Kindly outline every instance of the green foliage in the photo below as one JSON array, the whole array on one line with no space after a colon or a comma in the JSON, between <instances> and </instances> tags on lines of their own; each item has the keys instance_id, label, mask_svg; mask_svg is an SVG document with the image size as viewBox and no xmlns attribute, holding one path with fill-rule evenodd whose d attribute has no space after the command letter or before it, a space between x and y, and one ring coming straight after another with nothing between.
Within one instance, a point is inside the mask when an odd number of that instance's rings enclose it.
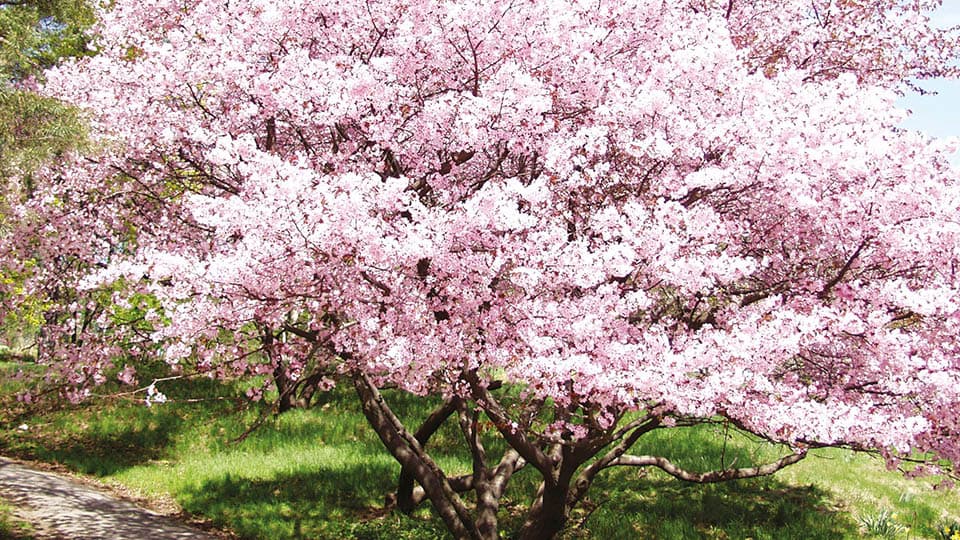
<instances>
[{"instance_id":1,"label":"green foliage","mask_svg":"<svg viewBox=\"0 0 960 540\"><path fill-rule=\"evenodd\" d=\"M0 71L5 81L20 81L32 76L38 76L46 69L54 65L63 58L89 54L87 31L96 20L91 5L82 0L26 0L14 2L0 2Z\"/></svg>"},{"instance_id":2,"label":"green foliage","mask_svg":"<svg viewBox=\"0 0 960 540\"><path fill-rule=\"evenodd\" d=\"M55 100L39 96L33 92L6 85L0 87L0 175L5 183L3 191L7 198L28 198L35 188L35 180L31 174L43 163L79 146L85 134L82 123L76 110L68 107Z\"/></svg>"},{"instance_id":3,"label":"green foliage","mask_svg":"<svg viewBox=\"0 0 960 540\"><path fill-rule=\"evenodd\" d=\"M30 197L36 188L35 172L43 165L71 150L81 147L85 137L83 122L78 111L55 100L40 96L31 90L31 80L42 79L43 71L65 58L91 54L86 33L95 20L91 6L83 0L0 0L0 235L10 234L9 205ZM35 298L19 298L21 285L27 277L22 271L0 268L0 294L15 295L20 309L5 314L0 323L0 344L18 346L23 343L29 343L40 322L39 316L43 309L42 300ZM29 254L23 254L23 260L29 263Z\"/></svg>"},{"instance_id":4,"label":"green foliage","mask_svg":"<svg viewBox=\"0 0 960 540\"><path fill-rule=\"evenodd\" d=\"M960 540L960 522L955 520L939 525L936 530L938 540Z\"/></svg>"},{"instance_id":5,"label":"green foliage","mask_svg":"<svg viewBox=\"0 0 960 540\"><path fill-rule=\"evenodd\" d=\"M11 191L29 194L32 187L29 173L40 164L77 145L84 133L76 112L54 100L41 97L15 84L33 78L42 78L43 71L65 58L82 56L90 54L86 32L95 21L93 10L84 0L31 0L5 3L0 0L0 76L3 80L0 86L0 174L3 178L20 177L23 189ZM3 186L8 194L11 186Z\"/></svg>"},{"instance_id":6,"label":"green foliage","mask_svg":"<svg viewBox=\"0 0 960 540\"><path fill-rule=\"evenodd\" d=\"M892 513L889 510L885 509L877 513L865 516L861 516L859 520L862 526L868 534L874 537L888 539L895 539L901 536L905 531L905 527L896 521L896 515Z\"/></svg>"}]
</instances>

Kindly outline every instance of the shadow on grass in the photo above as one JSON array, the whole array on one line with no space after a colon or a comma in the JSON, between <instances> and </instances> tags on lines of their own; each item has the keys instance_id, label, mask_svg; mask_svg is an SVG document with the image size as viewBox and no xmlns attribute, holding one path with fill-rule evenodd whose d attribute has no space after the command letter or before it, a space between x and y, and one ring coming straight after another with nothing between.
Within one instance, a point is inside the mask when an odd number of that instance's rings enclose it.
<instances>
[{"instance_id":1,"label":"shadow on grass","mask_svg":"<svg viewBox=\"0 0 960 540\"><path fill-rule=\"evenodd\" d=\"M592 494L598 503L584 524L591 538L624 539L752 538L757 539L831 539L859 537L855 520L833 505L830 493L813 486L791 486L772 479L753 479L706 485L689 484L668 478L637 478L637 471L617 471Z\"/></svg>"},{"instance_id":2,"label":"shadow on grass","mask_svg":"<svg viewBox=\"0 0 960 540\"><path fill-rule=\"evenodd\" d=\"M794 487L769 478L710 485L694 485L652 475L638 476L637 471L619 469L597 484L591 494L592 500L583 511L576 513L564 538L643 539L830 539L859 537L855 520L832 505L829 493L814 487ZM253 479L227 476L203 482L181 492L177 498L187 511L205 516L247 538L294 539L425 539L449 537L439 519L426 507L410 517L385 509L384 496L395 488L396 464L372 453L360 464L325 465L273 475L270 479ZM523 508L532 494L512 491L509 497L521 505L508 504L502 516L503 536L508 539L522 521Z\"/></svg>"},{"instance_id":3,"label":"shadow on grass","mask_svg":"<svg viewBox=\"0 0 960 540\"><path fill-rule=\"evenodd\" d=\"M685 539L689 538L818 539L859 538L855 519L836 506L833 493L814 486L795 486L779 481L776 476L724 482L704 485L679 481L659 470L612 469L599 480L592 493L594 506L584 524L592 537L611 539ZM784 449L742 434L732 434L713 425L703 425L690 428L676 428L650 433L640 440L633 453L660 455L687 469L700 472L734 466L743 467L772 461L784 453Z\"/></svg>"},{"instance_id":4,"label":"shadow on grass","mask_svg":"<svg viewBox=\"0 0 960 540\"><path fill-rule=\"evenodd\" d=\"M134 403L106 403L44 418L28 434L1 435L0 452L9 441L19 444L21 457L66 463L76 470L106 476L159 459L184 460L198 452L209 452L218 466L235 458L237 466L223 467L231 472L182 483L174 495L188 512L205 516L247 538L295 539L304 538L415 539L448 538L441 521L425 509L410 517L384 510L384 497L394 489L399 468L367 425L351 389L345 385L321 396L313 410L291 412L271 420L239 446L225 443L251 424L262 404L237 415L230 400L191 404L171 403L150 408ZM589 504L574 516L565 538L642 539L681 539L692 538L817 539L858 537L856 519L835 507L830 493L817 488L791 486L770 478L703 486L683 483L658 473L619 468L603 475L591 491ZM783 452L742 438L726 442L714 426L686 430L674 429L649 434L641 440L635 452L662 455L691 470L713 469L720 463L746 465L767 461ZM522 513L536 489L537 477L529 467L513 479L502 514L505 538L522 523ZM231 397L237 391L213 380L182 380L162 390L170 397ZM428 414L435 402L400 393L384 392L388 400L411 427ZM254 474L244 455L294 456L312 446L331 450L309 463L269 463ZM455 422L451 422L429 442L428 449L434 456L463 457Z\"/></svg>"},{"instance_id":5,"label":"shadow on grass","mask_svg":"<svg viewBox=\"0 0 960 540\"><path fill-rule=\"evenodd\" d=\"M179 494L180 501L188 511L205 515L249 538L390 538L448 538L440 520L425 510L413 518L384 510L384 497L394 489L398 468L369 430L349 389L338 389L323 396L314 410L289 412L292 422L281 422L246 442L265 449L282 446L284 442L312 440L335 444L353 441L341 451L353 455L362 454L360 463L325 463L276 475L269 480L226 477L207 481ZM643 539L734 538L775 539L825 539L858 537L856 520L833 505L830 493L817 488L791 486L770 478L711 485L686 484L657 473L644 474L634 469L611 470L590 492L593 503L575 515L565 538ZM664 431L642 442L637 453L656 453L694 470L712 469L719 462L746 464L767 460L779 450L743 440L725 444L714 427L706 426L700 429ZM513 479L501 517L505 539L521 525L524 506L530 503L538 481L531 470L524 470ZM402 393L384 392L390 404L413 425L428 413L430 403ZM438 432L428 448L433 455L455 455L461 453L455 433Z\"/></svg>"},{"instance_id":6,"label":"shadow on grass","mask_svg":"<svg viewBox=\"0 0 960 540\"><path fill-rule=\"evenodd\" d=\"M169 403L147 408L143 402L126 399L103 399L33 414L29 411L16 421L22 424L22 428L8 422L0 434L0 452L22 458L63 464L78 472L100 476L109 476L131 467L163 459L173 452L178 438L194 429L197 424L218 422L228 417L233 406L231 401L216 399L222 397L229 398L230 389L215 381L200 379L179 381L169 386L168 397L172 400L190 397L205 396L216 400L202 403Z\"/></svg>"},{"instance_id":7,"label":"shadow on grass","mask_svg":"<svg viewBox=\"0 0 960 540\"><path fill-rule=\"evenodd\" d=\"M430 539L447 537L441 521L423 509L412 518L384 508L384 496L393 489L397 470L394 463L373 455L361 465L343 465L279 474L268 480L226 477L207 481L181 493L178 498L185 510L206 516L219 524L226 525L243 538L298 539Z\"/></svg>"},{"instance_id":8,"label":"shadow on grass","mask_svg":"<svg viewBox=\"0 0 960 540\"><path fill-rule=\"evenodd\" d=\"M78 472L100 476L108 476L134 466L161 459L183 423L183 419L173 414L157 414L150 418L139 418L126 425L120 426L91 423L86 430L60 439L59 444L39 443L29 449L30 458L42 461L61 463Z\"/></svg>"}]
</instances>

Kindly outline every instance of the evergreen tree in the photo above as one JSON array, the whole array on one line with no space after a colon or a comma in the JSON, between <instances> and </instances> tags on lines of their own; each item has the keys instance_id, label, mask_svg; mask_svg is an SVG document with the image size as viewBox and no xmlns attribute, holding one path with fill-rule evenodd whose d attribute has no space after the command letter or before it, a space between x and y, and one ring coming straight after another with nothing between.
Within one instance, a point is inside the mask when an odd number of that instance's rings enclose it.
<instances>
[{"instance_id":1,"label":"evergreen tree","mask_svg":"<svg viewBox=\"0 0 960 540\"><path fill-rule=\"evenodd\" d=\"M50 98L41 97L32 91L37 81L43 77L43 71L57 64L61 59L89 54L87 30L94 21L92 8L80 0L0 0L0 105L0 174L4 187L0 197L26 197L32 192L33 180L30 173L45 161L77 145L82 138L81 124L75 111Z\"/></svg>"},{"instance_id":2,"label":"evergreen tree","mask_svg":"<svg viewBox=\"0 0 960 540\"><path fill-rule=\"evenodd\" d=\"M30 197L36 187L34 173L43 164L78 146L84 138L84 131L77 110L51 98L41 96L33 90L43 78L43 71L54 66L62 59L92 54L86 30L94 23L93 8L81 0L0 0L0 235L6 234L12 225L10 205ZM27 300L18 302L16 313L8 313L0 332L3 343L30 342L29 336L39 325L40 302ZM24 272L0 271L0 297L18 292L25 276ZM30 261L24 261L25 267L30 268Z\"/></svg>"}]
</instances>

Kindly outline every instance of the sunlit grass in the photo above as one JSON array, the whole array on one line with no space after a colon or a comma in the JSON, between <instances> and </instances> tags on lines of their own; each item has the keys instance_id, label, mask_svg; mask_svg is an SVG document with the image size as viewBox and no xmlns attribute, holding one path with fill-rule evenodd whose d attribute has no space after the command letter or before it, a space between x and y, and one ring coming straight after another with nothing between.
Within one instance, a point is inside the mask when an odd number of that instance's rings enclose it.
<instances>
[{"instance_id":1,"label":"sunlit grass","mask_svg":"<svg viewBox=\"0 0 960 540\"><path fill-rule=\"evenodd\" d=\"M241 443L232 443L261 415L259 406L248 407L234 397L242 393L242 387L204 379L177 381L164 389L173 402L148 408L135 401L108 401L32 416L24 416L0 426L0 451L64 464L77 471L122 484L147 496L172 496L186 511L203 516L245 538L354 538L413 539L448 538L442 524L426 505L411 518L385 508L385 498L395 487L398 466L368 426L350 389L344 387L324 396L315 408L270 418ZM841 450L818 450L805 460L770 478L703 486L680 482L659 472L630 469L611 470L601 476L584 507L575 513L566 538L640 539L731 538L777 539L860 538L866 534L864 521L885 511L892 525L903 526L903 538L938 538L938 527L960 516L958 496L933 491L929 482L909 480L885 470L881 460ZM776 458L782 450L741 435L730 435L719 426L657 431L641 439L636 452L661 454L690 469L707 470L723 465L746 466L759 460ZM535 489L536 475L525 469L513 478L501 514L505 538L521 524L523 507ZM470 460L458 445L458 428L450 421L429 441L428 448L447 471L468 472ZM389 391L386 397L412 425L429 413L428 403ZM176 400L189 396L204 396L210 400L186 404ZM13 383L0 383L8 393Z\"/></svg>"},{"instance_id":2,"label":"sunlit grass","mask_svg":"<svg viewBox=\"0 0 960 540\"><path fill-rule=\"evenodd\" d=\"M591 532L603 532L601 538L858 538L870 535L864 522L885 512L891 527L902 526L901 538L938 538L939 526L960 514L960 499L955 492L946 493L932 489L936 479L907 479L898 473L886 470L883 460L870 455L839 449L819 449L811 451L807 459L783 470L773 477L702 486L681 483L660 472L617 471L605 480L605 492L613 492L630 483L634 486L629 492L609 497L588 521ZM776 458L782 450L739 434L732 436L717 426L701 426L696 428L656 432L640 441L637 452L664 454L685 467L702 471L725 466L744 466L759 460ZM627 522L638 530L630 531L622 527Z\"/></svg>"}]
</instances>

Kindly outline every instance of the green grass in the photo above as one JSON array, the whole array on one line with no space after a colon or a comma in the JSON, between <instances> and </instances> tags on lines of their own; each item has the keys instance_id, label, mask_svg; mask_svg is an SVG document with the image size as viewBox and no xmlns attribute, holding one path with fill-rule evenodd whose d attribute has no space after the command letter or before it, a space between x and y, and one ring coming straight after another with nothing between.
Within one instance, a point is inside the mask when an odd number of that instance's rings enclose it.
<instances>
[{"instance_id":1,"label":"green grass","mask_svg":"<svg viewBox=\"0 0 960 540\"><path fill-rule=\"evenodd\" d=\"M322 397L319 404L310 411L294 411L269 420L242 443L229 443L257 419L260 408L238 406L242 388L204 379L172 382L161 388L173 402L148 408L129 401L103 401L33 416L4 407L7 416L0 425L0 452L66 465L71 469L130 487L146 496L171 496L186 510L236 532L242 538L296 539L301 538L423 539L448 538L442 524L427 505L410 517L384 509L385 496L393 490L398 467L366 424L352 393L344 387ZM939 538L939 528L960 516L957 494L932 491L929 481L913 481L885 470L880 460L840 450L822 450L773 477L704 486L679 482L657 471L618 469L600 478L583 508L576 512L565 538L648 539L815 539L860 538L880 530L878 516L901 538ZM739 435L723 443L723 431L708 427L658 431L641 439L639 452L662 454L691 469L707 470L721 464L746 465L756 459L775 457L775 449ZM503 505L502 520L505 537L519 525L537 479L532 470L517 473ZM446 470L467 472L470 460L455 444L459 432L450 421L427 446ZM387 392L388 400L410 421L423 417L430 411L417 399ZM210 400L185 404L177 399L204 396ZM13 383L0 381L0 392L9 395Z\"/></svg>"},{"instance_id":2,"label":"green grass","mask_svg":"<svg viewBox=\"0 0 960 540\"><path fill-rule=\"evenodd\" d=\"M605 478L595 491L609 496L586 522L597 538L755 538L853 538L870 537L893 538L939 538L939 528L960 514L960 501L955 492L945 493L933 489L934 479L911 480L885 469L883 461L872 456L839 449L820 449L811 452L809 458L770 477L702 486L679 482L656 470L645 475L639 471L620 470ZM638 452L663 454L686 467L697 470L716 469L721 463L742 465L759 459L776 457L775 449L740 435L731 437L725 447L722 443L724 432L714 427L702 426L698 428L657 432L640 441ZM629 492L619 492L626 485L632 486ZM887 535L870 535L887 530Z\"/></svg>"},{"instance_id":3,"label":"green grass","mask_svg":"<svg viewBox=\"0 0 960 540\"><path fill-rule=\"evenodd\" d=\"M0 540L29 540L33 539L32 530L29 525L17 519L12 514L13 508L0 499Z\"/></svg>"}]
</instances>

